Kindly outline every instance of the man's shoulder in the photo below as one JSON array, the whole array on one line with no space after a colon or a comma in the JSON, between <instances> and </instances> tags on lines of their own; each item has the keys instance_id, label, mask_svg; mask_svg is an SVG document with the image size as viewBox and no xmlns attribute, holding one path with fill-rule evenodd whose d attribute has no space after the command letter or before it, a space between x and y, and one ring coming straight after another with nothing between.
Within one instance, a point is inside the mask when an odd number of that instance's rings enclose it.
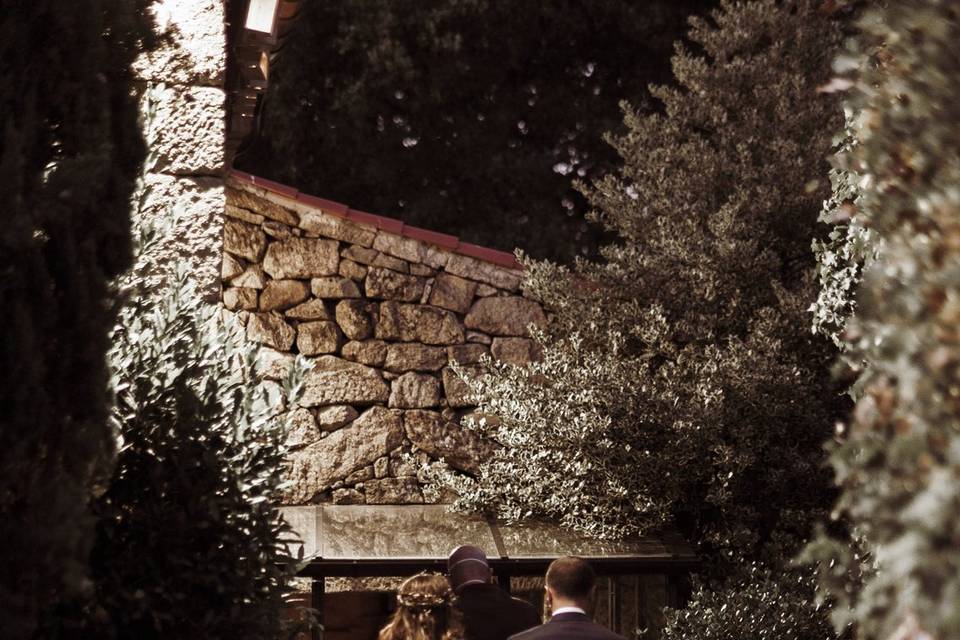
<instances>
[{"instance_id":1,"label":"man's shoulder","mask_svg":"<svg viewBox=\"0 0 960 640\"><path fill-rule=\"evenodd\" d=\"M587 620L577 621L558 621L540 625L514 635L510 636L508 640L532 640L574 637L579 638L589 637L593 640L626 640L624 637L597 623ZM583 635L588 628L588 636Z\"/></svg>"},{"instance_id":2,"label":"man's shoulder","mask_svg":"<svg viewBox=\"0 0 960 640\"><path fill-rule=\"evenodd\" d=\"M547 625L542 624L520 632L509 637L508 640L534 640L541 637L545 631Z\"/></svg>"},{"instance_id":3,"label":"man's shoulder","mask_svg":"<svg viewBox=\"0 0 960 640\"><path fill-rule=\"evenodd\" d=\"M518 609L533 613L536 616L536 610L534 606L527 601L517 597L509 596L509 600L514 607Z\"/></svg>"}]
</instances>

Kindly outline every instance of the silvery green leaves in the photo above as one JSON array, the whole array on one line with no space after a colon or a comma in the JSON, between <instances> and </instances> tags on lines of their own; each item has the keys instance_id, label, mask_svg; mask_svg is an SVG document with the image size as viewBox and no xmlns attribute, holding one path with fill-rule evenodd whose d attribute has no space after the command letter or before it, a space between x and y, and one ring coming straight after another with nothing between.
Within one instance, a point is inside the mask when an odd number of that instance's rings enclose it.
<instances>
[{"instance_id":1,"label":"silvery green leaves","mask_svg":"<svg viewBox=\"0 0 960 640\"><path fill-rule=\"evenodd\" d=\"M814 606L810 580L791 590L778 581L796 579L783 568L830 504L829 476L823 472L822 444L847 406L831 386L829 370L835 352L827 340L810 334L808 309L816 298L812 242L823 199L828 196L825 158L843 118L832 97L818 97L815 88L827 82L840 31L808 1L723 2L710 21L694 21L690 36L703 49L678 48L673 67L679 86L655 89L664 111L652 114L625 108L626 135L610 139L624 161L619 171L584 189L598 219L619 238L603 249L601 262L579 261L571 268L528 260L524 292L542 300L552 320L536 337L544 358L527 369L498 365L470 381L487 421L481 429L503 445L476 476L452 482L463 507L489 510L508 520L542 516L599 537L618 537L679 525L707 559L707 594L745 592L742 605L780 593L762 615L721 619L716 627L676 626L681 637L712 637L712 630L727 630L729 637L774 637L772 618L790 613L800 637L821 640L825 613ZM749 561L764 559L764 584L755 586L741 573Z\"/></svg>"},{"instance_id":2,"label":"silvery green leaves","mask_svg":"<svg viewBox=\"0 0 960 640\"><path fill-rule=\"evenodd\" d=\"M123 440L113 479L95 506L102 523L93 562L101 606L110 613L113 628L143 637L230 636L274 637L282 626L280 614L293 562L281 537L290 535L275 506L283 488L286 425L280 410L297 397L304 366L296 360L282 383L261 383L254 373L258 355L220 308L205 301L193 286L191 274L182 266L174 271L163 291L132 297L122 310L110 355L116 399L115 420ZM137 596L128 587L135 582L140 587Z\"/></svg>"},{"instance_id":3,"label":"silvery green leaves","mask_svg":"<svg viewBox=\"0 0 960 640\"><path fill-rule=\"evenodd\" d=\"M857 306L844 334L848 356L866 367L858 383L856 409L832 446L831 462L842 490L835 514L850 521L853 538L867 549L869 556L847 552L848 540L821 537L807 554L822 561L824 595L838 600L838 627L855 623L858 638L919 637L950 638L960 635L960 406L955 400L960 383L960 304L960 274L956 266L960 258L960 145L960 75L955 44L960 36L960 20L955 3L938 0L911 0L879 4L864 16L851 55L860 62L847 107L857 117L856 144L846 155L846 164L858 173L857 223L870 230L865 253L877 255L863 271L856 293Z\"/></svg>"}]
</instances>

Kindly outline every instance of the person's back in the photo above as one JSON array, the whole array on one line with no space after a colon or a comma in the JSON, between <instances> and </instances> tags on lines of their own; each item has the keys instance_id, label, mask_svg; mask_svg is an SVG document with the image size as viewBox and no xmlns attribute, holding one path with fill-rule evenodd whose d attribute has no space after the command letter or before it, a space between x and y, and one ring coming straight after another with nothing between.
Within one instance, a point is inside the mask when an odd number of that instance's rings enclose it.
<instances>
[{"instance_id":1,"label":"person's back","mask_svg":"<svg viewBox=\"0 0 960 640\"><path fill-rule=\"evenodd\" d=\"M496 585L488 583L477 583L464 586L459 590L456 605L463 615L463 619L467 640L505 640L515 634L539 625L541 620L533 606L522 600L512 597Z\"/></svg>"},{"instance_id":2,"label":"person's back","mask_svg":"<svg viewBox=\"0 0 960 640\"><path fill-rule=\"evenodd\" d=\"M540 624L540 617L530 604L512 597L498 586L491 583L491 573L484 551L477 546L464 545L452 551L448 559L448 574L451 585L457 595L456 606L462 615L467 640L505 640L512 635Z\"/></svg>"},{"instance_id":3,"label":"person's back","mask_svg":"<svg viewBox=\"0 0 960 640\"><path fill-rule=\"evenodd\" d=\"M466 640L460 613L453 605L454 594L447 579L442 575L421 573L406 579L397 592L397 606L389 621L379 632L377 640Z\"/></svg>"},{"instance_id":4,"label":"person's back","mask_svg":"<svg viewBox=\"0 0 960 640\"><path fill-rule=\"evenodd\" d=\"M547 623L529 630L511 636L509 640L625 640L623 637L590 620L586 613L589 603L592 598L595 584L595 574L588 564L581 559L569 556L560 558L551 563L546 575L546 599L554 614Z\"/></svg>"},{"instance_id":5,"label":"person's back","mask_svg":"<svg viewBox=\"0 0 960 640\"><path fill-rule=\"evenodd\" d=\"M552 616L550 620L546 623L515 635L510 636L510 640L625 640L623 637L592 621L586 614L572 611L558 613Z\"/></svg>"}]
</instances>

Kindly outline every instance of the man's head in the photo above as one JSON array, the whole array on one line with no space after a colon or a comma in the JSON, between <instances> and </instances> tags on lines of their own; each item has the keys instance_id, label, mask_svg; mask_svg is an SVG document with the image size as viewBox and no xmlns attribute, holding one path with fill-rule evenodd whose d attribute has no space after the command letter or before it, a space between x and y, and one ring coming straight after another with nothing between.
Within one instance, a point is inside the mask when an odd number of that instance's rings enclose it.
<instances>
[{"instance_id":1,"label":"man's head","mask_svg":"<svg viewBox=\"0 0 960 640\"><path fill-rule=\"evenodd\" d=\"M448 574L451 585L456 592L468 584L489 583L491 576L490 570L484 550L472 545L462 545L453 550L448 557Z\"/></svg>"},{"instance_id":2,"label":"man's head","mask_svg":"<svg viewBox=\"0 0 960 640\"><path fill-rule=\"evenodd\" d=\"M563 556L553 561L548 568L545 579L547 596L549 603L554 610L562 606L576 606L586 610L591 600L596 580L596 576L590 565L580 558L571 556Z\"/></svg>"}]
</instances>

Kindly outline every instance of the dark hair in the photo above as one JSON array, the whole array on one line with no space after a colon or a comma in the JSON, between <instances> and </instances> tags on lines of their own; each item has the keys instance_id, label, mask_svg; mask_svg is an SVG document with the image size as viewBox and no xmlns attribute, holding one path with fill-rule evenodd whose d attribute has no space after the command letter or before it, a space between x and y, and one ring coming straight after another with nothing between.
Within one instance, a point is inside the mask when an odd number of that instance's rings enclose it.
<instances>
[{"instance_id":1,"label":"dark hair","mask_svg":"<svg viewBox=\"0 0 960 640\"><path fill-rule=\"evenodd\" d=\"M552 561L546 573L546 584L559 596L572 599L583 599L590 595L596 581L596 576L589 563L580 558L571 556L565 556Z\"/></svg>"}]
</instances>

